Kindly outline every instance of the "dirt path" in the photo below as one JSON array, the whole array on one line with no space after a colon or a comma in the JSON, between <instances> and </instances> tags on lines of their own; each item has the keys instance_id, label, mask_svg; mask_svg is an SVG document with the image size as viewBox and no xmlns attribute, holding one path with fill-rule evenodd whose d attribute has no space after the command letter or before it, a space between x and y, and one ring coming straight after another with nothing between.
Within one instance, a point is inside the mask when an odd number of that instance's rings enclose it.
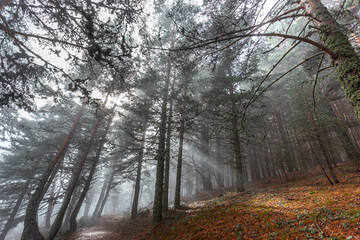
<instances>
[{"instance_id":1,"label":"dirt path","mask_svg":"<svg viewBox=\"0 0 360 240\"><path fill-rule=\"evenodd\" d=\"M105 216L97 220L92 224L94 226L90 227L80 228L76 233L70 236L63 239L64 240L102 240L121 239L119 235L116 230L118 229L119 220L119 216Z\"/></svg>"}]
</instances>

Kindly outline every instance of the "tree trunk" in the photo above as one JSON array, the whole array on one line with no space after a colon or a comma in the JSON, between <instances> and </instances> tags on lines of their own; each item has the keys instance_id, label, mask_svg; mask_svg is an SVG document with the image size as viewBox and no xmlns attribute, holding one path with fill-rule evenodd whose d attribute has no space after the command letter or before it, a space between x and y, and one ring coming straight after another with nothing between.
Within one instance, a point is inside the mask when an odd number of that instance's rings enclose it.
<instances>
[{"instance_id":1,"label":"tree trunk","mask_svg":"<svg viewBox=\"0 0 360 240\"><path fill-rule=\"evenodd\" d=\"M59 169L63 160L64 160L65 154L67 150L67 147L61 156L49 178L48 181L43 190L46 193L47 192L51 185L52 183L53 185L53 181L56 176Z\"/></svg>"},{"instance_id":2,"label":"tree trunk","mask_svg":"<svg viewBox=\"0 0 360 240\"><path fill-rule=\"evenodd\" d=\"M112 169L111 173L106 190L105 194L103 198L98 212L96 216L96 218L100 218L102 214L104 208L108 197L112 186L113 181L115 174L115 169Z\"/></svg>"},{"instance_id":3,"label":"tree trunk","mask_svg":"<svg viewBox=\"0 0 360 240\"><path fill-rule=\"evenodd\" d=\"M347 155L348 159L353 162L359 164L360 162L360 155L359 153L351 141L350 137L345 133L341 133L337 128L336 130L337 134Z\"/></svg>"},{"instance_id":4,"label":"tree trunk","mask_svg":"<svg viewBox=\"0 0 360 240\"><path fill-rule=\"evenodd\" d=\"M222 162L221 151L220 133L219 131L217 138L216 136L216 164L215 175L217 183L219 188L222 189L224 186L223 176L224 166Z\"/></svg>"},{"instance_id":5,"label":"tree trunk","mask_svg":"<svg viewBox=\"0 0 360 240\"><path fill-rule=\"evenodd\" d=\"M100 123L100 119L98 119L94 127L87 147L82 157L77 165L75 169L74 175L71 178L69 182L68 188L65 195L63 202L51 228L49 235L47 239L48 240L53 240L61 226L66 210L73 194L74 189L76 188L79 177L84 164L88 154L90 151L92 147L97 130Z\"/></svg>"},{"instance_id":6,"label":"tree trunk","mask_svg":"<svg viewBox=\"0 0 360 240\"><path fill-rule=\"evenodd\" d=\"M47 183L50 176L59 160L66 150L69 145L74 134L85 107L85 105L81 106L76 115L75 119L69 132L62 145L54 157L49 164L47 168L41 178L37 187L28 204L26 211L25 219L24 224L24 228L22 233L21 240L42 240L45 238L41 234L39 230L37 218L37 213L42 199L46 192L44 192L44 188Z\"/></svg>"},{"instance_id":7,"label":"tree trunk","mask_svg":"<svg viewBox=\"0 0 360 240\"><path fill-rule=\"evenodd\" d=\"M343 131L343 132L338 128L335 129L335 130L339 139L340 140L345 151L348 159L353 162L359 164L360 162L360 154L356 148L357 147L352 141L350 136L352 132L349 132L349 128L347 131ZM346 113L342 112L347 108L341 104L339 108L338 103L334 102L329 104L335 117L337 118L346 124L349 124L349 120L345 117L344 117Z\"/></svg>"},{"instance_id":8,"label":"tree trunk","mask_svg":"<svg viewBox=\"0 0 360 240\"><path fill-rule=\"evenodd\" d=\"M336 149L336 147L331 143L334 143L335 139L333 139L330 133L325 133L327 134L323 134L326 136L327 142L326 144L327 148L327 152L330 159L334 167L337 167L338 166L336 161L335 156L334 149Z\"/></svg>"},{"instance_id":9,"label":"tree trunk","mask_svg":"<svg viewBox=\"0 0 360 240\"><path fill-rule=\"evenodd\" d=\"M182 165L183 146L185 127L185 121L186 105L187 93L188 81L186 78L184 85L184 89L183 102L181 112L180 120L179 139L179 149L178 158L177 169L176 180L175 191L174 208L176 209L180 209L180 201L181 185Z\"/></svg>"},{"instance_id":10,"label":"tree trunk","mask_svg":"<svg viewBox=\"0 0 360 240\"><path fill-rule=\"evenodd\" d=\"M171 95L170 102L169 110L168 123L167 129L166 146L165 166L164 187L163 193L162 208L163 212L169 211L168 210L169 189L170 171L170 162L171 142L172 121L173 105L173 95L172 97ZM174 94L174 85L175 81L173 81L172 86L172 95Z\"/></svg>"},{"instance_id":11,"label":"tree trunk","mask_svg":"<svg viewBox=\"0 0 360 240\"><path fill-rule=\"evenodd\" d=\"M299 155L299 162L300 170L306 169L310 168L309 163L306 159L306 157L304 153L303 146L302 142L301 141L296 133L294 133L295 139L294 139L296 147L297 147Z\"/></svg>"},{"instance_id":12,"label":"tree trunk","mask_svg":"<svg viewBox=\"0 0 360 240\"><path fill-rule=\"evenodd\" d=\"M106 141L106 137L109 131L114 115L112 115L108 121L107 125L106 126L105 131L101 139L95 156L92 162L88 177L86 181L83 189L80 195L77 203L71 215L70 220L70 231L73 232L75 231L77 227L77 223L76 219L81 207L89 189L94 176L97 165L99 161L102 150Z\"/></svg>"},{"instance_id":13,"label":"tree trunk","mask_svg":"<svg viewBox=\"0 0 360 240\"><path fill-rule=\"evenodd\" d=\"M88 218L90 209L91 208L93 196L92 195L90 191L90 194L88 190L89 195L88 193L87 196L87 198L85 207L83 215L83 218Z\"/></svg>"},{"instance_id":14,"label":"tree trunk","mask_svg":"<svg viewBox=\"0 0 360 240\"><path fill-rule=\"evenodd\" d=\"M290 146L288 140L286 136L287 136L285 128L282 117L279 111L275 110L274 116L275 116L276 121L280 136L281 141L283 145L285 156L285 161L289 172L293 172L294 170L293 164L293 160L291 157L290 149L289 146Z\"/></svg>"},{"instance_id":15,"label":"tree trunk","mask_svg":"<svg viewBox=\"0 0 360 240\"><path fill-rule=\"evenodd\" d=\"M31 181L33 178L36 172L37 167L34 167L31 171L28 176L28 178L23 187L21 192L17 199L16 203L10 215L8 220L3 229L0 236L0 240L4 240L8 232L12 227L13 226L13 222L18 211L21 205L23 199L25 195L28 191Z\"/></svg>"},{"instance_id":16,"label":"tree trunk","mask_svg":"<svg viewBox=\"0 0 360 240\"><path fill-rule=\"evenodd\" d=\"M164 160L166 152L165 150L166 132L167 107L169 86L170 82L171 64L169 58L165 80L165 85L163 91L161 111L161 117L159 129L159 139L157 155L156 157L157 161L156 179L155 188L153 211L153 224L155 224L162 220L162 201L163 197L164 167Z\"/></svg>"},{"instance_id":17,"label":"tree trunk","mask_svg":"<svg viewBox=\"0 0 360 240\"><path fill-rule=\"evenodd\" d=\"M144 151L144 147L146 139L146 123L143 129L142 137L141 141L139 154L138 159L138 163L136 180L133 200L131 212L131 219L135 219L137 215L139 199L140 191L140 184L141 178L142 164Z\"/></svg>"},{"instance_id":18,"label":"tree trunk","mask_svg":"<svg viewBox=\"0 0 360 240\"><path fill-rule=\"evenodd\" d=\"M263 158L264 173L264 177L267 177L271 176L270 169L270 163L269 158L267 152L267 148L266 143L261 143L261 153L263 156L262 160Z\"/></svg>"},{"instance_id":19,"label":"tree trunk","mask_svg":"<svg viewBox=\"0 0 360 240\"><path fill-rule=\"evenodd\" d=\"M102 187L101 190L96 206L92 215L92 220L93 220L97 217L99 209L100 209L101 203L103 199L106 189L108 185L108 182L110 178L108 175L109 174L104 174L105 176L104 182Z\"/></svg>"},{"instance_id":20,"label":"tree trunk","mask_svg":"<svg viewBox=\"0 0 360 240\"><path fill-rule=\"evenodd\" d=\"M50 192L50 196L48 204L48 208L46 213L45 224L45 228L48 229L51 227L51 218L53 211L55 203L55 189L56 187L54 183L53 185Z\"/></svg>"},{"instance_id":21,"label":"tree trunk","mask_svg":"<svg viewBox=\"0 0 360 240\"><path fill-rule=\"evenodd\" d=\"M69 228L70 224L70 218L73 211L79 198L78 199L81 188L81 186L77 186L71 198L71 200L67 208L64 219L63 220L61 228L62 230L66 230Z\"/></svg>"},{"instance_id":22,"label":"tree trunk","mask_svg":"<svg viewBox=\"0 0 360 240\"><path fill-rule=\"evenodd\" d=\"M305 7L306 12L312 16L312 20L319 30L320 38L325 47L335 53L337 57L333 59L333 64L337 71L339 79L343 86L347 97L355 110L358 119L360 122L360 59L359 57L350 43L347 37L343 32L340 26L328 11L326 7L322 4L320 0L300 0L301 4Z\"/></svg>"},{"instance_id":23,"label":"tree trunk","mask_svg":"<svg viewBox=\"0 0 360 240\"><path fill-rule=\"evenodd\" d=\"M327 151L326 150L320 135L320 131L317 125L317 119L314 117L310 108L310 105L307 99L306 100L306 96L304 96L304 101L306 105L309 115L312 124L314 129L314 136L318 143L323 156L328 167L331 175L331 176L336 184L340 182L337 177L335 172L332 167L330 162L330 158Z\"/></svg>"},{"instance_id":24,"label":"tree trunk","mask_svg":"<svg viewBox=\"0 0 360 240\"><path fill-rule=\"evenodd\" d=\"M308 146L315 158L324 174L331 185L333 185L333 183L329 177L325 170L321 164L321 161L320 163L319 159L316 154L312 146L311 147L311 143L310 145L308 140L307 142Z\"/></svg>"},{"instance_id":25,"label":"tree trunk","mask_svg":"<svg viewBox=\"0 0 360 240\"><path fill-rule=\"evenodd\" d=\"M210 155L210 139L209 128L208 124L204 122L201 127L201 151L204 156L206 156L201 159L201 166L200 170L202 174L200 174L202 180L203 190L204 191L212 190L212 186L211 177L210 173L211 169L209 165Z\"/></svg>"},{"instance_id":26,"label":"tree trunk","mask_svg":"<svg viewBox=\"0 0 360 240\"><path fill-rule=\"evenodd\" d=\"M269 141L268 128L267 130L266 122L264 125L264 129L265 139L267 147L270 160L272 166L271 171L273 176L278 175L280 176L281 174L278 170L277 164L275 164L274 160L274 156Z\"/></svg>"},{"instance_id":27,"label":"tree trunk","mask_svg":"<svg viewBox=\"0 0 360 240\"><path fill-rule=\"evenodd\" d=\"M340 182L337 177L335 172L332 167L329 158L330 158L324 146L323 142L317 129L315 129L315 136L319 145L321 151L325 159L325 161L329 169L331 175L335 183L340 183Z\"/></svg>"},{"instance_id":28,"label":"tree trunk","mask_svg":"<svg viewBox=\"0 0 360 240\"><path fill-rule=\"evenodd\" d=\"M234 91L233 86L231 83L230 89L231 105L231 110L232 120L231 118L232 126L232 142L234 155L235 165L235 190L236 192L240 192L245 191L243 179L243 170L241 154L240 141L238 123L238 115L236 107L236 102L234 98Z\"/></svg>"},{"instance_id":29,"label":"tree trunk","mask_svg":"<svg viewBox=\"0 0 360 240\"><path fill-rule=\"evenodd\" d=\"M251 158L250 164L251 176L251 181L253 181L259 179L260 179L260 173L257 158L256 154L256 150L254 150L254 146L249 146L249 151Z\"/></svg>"}]
</instances>

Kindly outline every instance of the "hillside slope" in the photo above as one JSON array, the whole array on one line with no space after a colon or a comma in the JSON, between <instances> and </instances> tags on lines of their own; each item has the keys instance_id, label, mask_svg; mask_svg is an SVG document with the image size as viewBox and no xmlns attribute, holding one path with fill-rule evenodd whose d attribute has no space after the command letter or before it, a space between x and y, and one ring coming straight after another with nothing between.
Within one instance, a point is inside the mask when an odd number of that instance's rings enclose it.
<instances>
[{"instance_id":1,"label":"hillside slope","mask_svg":"<svg viewBox=\"0 0 360 240\"><path fill-rule=\"evenodd\" d=\"M290 181L286 182L283 178L276 178L264 179L248 185L246 192L242 193L211 191L192 196L192 202L185 203L181 210L171 210L160 224L152 227L151 220L151 214L143 211L136 220L123 219L117 221L115 217L108 216L101 219L90 228L80 229L75 235L69 236L66 240L81 239L206 239L360 239L360 173L354 171L351 165L345 164L336 169L342 184L330 187L318 169L289 174Z\"/></svg>"}]
</instances>

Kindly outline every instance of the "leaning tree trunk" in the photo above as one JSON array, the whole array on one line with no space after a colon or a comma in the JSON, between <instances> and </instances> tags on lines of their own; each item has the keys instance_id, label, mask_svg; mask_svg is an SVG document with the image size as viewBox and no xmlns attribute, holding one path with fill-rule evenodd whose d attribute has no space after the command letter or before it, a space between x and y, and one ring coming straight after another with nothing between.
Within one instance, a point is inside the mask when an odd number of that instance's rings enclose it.
<instances>
[{"instance_id":1,"label":"leaning tree trunk","mask_svg":"<svg viewBox=\"0 0 360 240\"><path fill-rule=\"evenodd\" d=\"M45 227L46 229L50 229L51 225L51 218L53 211L55 203L55 190L56 186L54 183L50 191L50 195L48 203L47 211L46 212L45 223Z\"/></svg>"},{"instance_id":2,"label":"leaning tree trunk","mask_svg":"<svg viewBox=\"0 0 360 240\"><path fill-rule=\"evenodd\" d=\"M92 159L91 167L89 173L89 174L85 183L82 191L80 195L77 203L71 215L70 220L70 231L73 232L75 231L77 227L77 223L76 219L81 207L89 189L94 176L97 165L99 161L102 150L106 141L106 137L109 131L114 115L112 115L108 121L104 132L100 141L99 146L96 152L96 154L93 160Z\"/></svg>"},{"instance_id":3,"label":"leaning tree trunk","mask_svg":"<svg viewBox=\"0 0 360 240\"><path fill-rule=\"evenodd\" d=\"M163 192L164 170L164 161L166 150L165 152L166 132L167 106L168 98L168 94L170 82L171 64L169 58L168 62L167 71L165 79L165 85L163 91L161 111L160 119L159 134L159 139L157 155L156 157L157 161L156 177L155 188L154 200L153 209L153 224L155 224L162 220L162 204Z\"/></svg>"},{"instance_id":4,"label":"leaning tree trunk","mask_svg":"<svg viewBox=\"0 0 360 240\"><path fill-rule=\"evenodd\" d=\"M48 236L47 240L53 240L55 237L60 228L67 208L73 194L73 192L77 185L78 180L80 176L80 174L88 154L90 151L92 147L97 130L100 123L100 118L96 123L94 127L87 147L75 169L76 169L73 176L71 178L69 182L68 188L65 195L63 202L58 213L50 230L49 236Z\"/></svg>"},{"instance_id":5,"label":"leaning tree trunk","mask_svg":"<svg viewBox=\"0 0 360 240\"><path fill-rule=\"evenodd\" d=\"M350 43L347 37L342 30L340 26L325 7L320 0L300 0L301 4L305 7L306 12L312 16L312 20L319 30L320 38L326 48L327 48L337 55L333 60L333 65L337 71L339 79L343 86L347 97L355 110L358 119L360 122L360 59L359 57Z\"/></svg>"},{"instance_id":6,"label":"leaning tree trunk","mask_svg":"<svg viewBox=\"0 0 360 240\"><path fill-rule=\"evenodd\" d=\"M66 148L56 165L54 169L53 170L52 174L50 176L47 183L44 188L43 191L46 193L52 184L54 179L57 175L57 173L60 167L63 160L64 160L65 154L67 150L67 148Z\"/></svg>"},{"instance_id":7,"label":"leaning tree trunk","mask_svg":"<svg viewBox=\"0 0 360 240\"><path fill-rule=\"evenodd\" d=\"M185 127L185 118L186 104L187 92L187 88L188 84L186 79L185 82L183 100L183 102L181 111L179 135L179 149L178 158L177 169L176 180L175 191L174 208L176 209L180 209L180 205L181 185L182 165L183 146Z\"/></svg>"},{"instance_id":8,"label":"leaning tree trunk","mask_svg":"<svg viewBox=\"0 0 360 240\"><path fill-rule=\"evenodd\" d=\"M324 174L331 185L333 185L333 183L323 167L318 157L317 156L315 151L309 142L308 140L307 142L308 146L310 150L317 162Z\"/></svg>"},{"instance_id":9,"label":"leaning tree trunk","mask_svg":"<svg viewBox=\"0 0 360 240\"><path fill-rule=\"evenodd\" d=\"M39 230L37 218L37 213L42 199L45 194L44 188L47 183L49 178L58 162L59 161L69 145L77 127L81 116L84 110L85 106L84 105L80 107L77 113L74 121L70 130L63 143L43 174L36 189L29 202L26 211L25 219L24 224L24 228L22 233L21 240L42 240L45 238L41 234Z\"/></svg>"},{"instance_id":10,"label":"leaning tree trunk","mask_svg":"<svg viewBox=\"0 0 360 240\"><path fill-rule=\"evenodd\" d=\"M18 211L21 205L23 199L25 195L28 191L31 181L33 178L35 174L37 168L35 166L31 171L29 175L27 180L24 185L21 192L16 201L16 203L10 215L8 220L3 229L0 236L0 240L4 240L8 232L12 227L13 226L13 222Z\"/></svg>"},{"instance_id":11,"label":"leaning tree trunk","mask_svg":"<svg viewBox=\"0 0 360 240\"><path fill-rule=\"evenodd\" d=\"M62 230L66 230L69 229L70 225L70 218L73 211L79 198L81 189L81 188L82 187L77 185L74 192L73 192L70 203L69 203L66 211L64 217L61 227Z\"/></svg>"},{"instance_id":12,"label":"leaning tree trunk","mask_svg":"<svg viewBox=\"0 0 360 240\"><path fill-rule=\"evenodd\" d=\"M106 190L105 194L103 198L98 212L97 213L96 218L100 218L101 216L106 203L111 189L113 184L113 180L116 172L115 169L112 169L111 173Z\"/></svg>"},{"instance_id":13,"label":"leaning tree trunk","mask_svg":"<svg viewBox=\"0 0 360 240\"><path fill-rule=\"evenodd\" d=\"M141 140L140 149L138 157L138 162L136 180L135 185L134 194L131 212L131 219L135 219L137 215L139 199L140 191L140 184L141 178L142 164L144 152L145 139L146 135L146 123L145 126L143 128L142 138Z\"/></svg>"},{"instance_id":14,"label":"leaning tree trunk","mask_svg":"<svg viewBox=\"0 0 360 240\"><path fill-rule=\"evenodd\" d=\"M308 113L312 123L314 130L314 134L315 138L319 145L320 150L322 154L329 169L331 176L333 179L335 183L340 183L334 170L332 166L330 161L330 157L328 154L328 153L325 148L323 141L321 137L319 128L317 124L317 118L314 117L310 108L310 104L306 98L306 96L304 96L304 101L307 108Z\"/></svg>"},{"instance_id":15,"label":"leaning tree trunk","mask_svg":"<svg viewBox=\"0 0 360 240\"><path fill-rule=\"evenodd\" d=\"M89 215L90 210L92 203L93 197L91 192L90 192L87 197L86 203L83 215L82 217L85 219L85 218L87 219Z\"/></svg>"},{"instance_id":16,"label":"leaning tree trunk","mask_svg":"<svg viewBox=\"0 0 360 240\"><path fill-rule=\"evenodd\" d=\"M97 215L101 205L101 203L103 199L107 186L107 185L109 181L109 176L106 174L104 174L105 178L104 179L103 185L101 189L101 191L99 197L91 218L92 220L96 219Z\"/></svg>"}]
</instances>

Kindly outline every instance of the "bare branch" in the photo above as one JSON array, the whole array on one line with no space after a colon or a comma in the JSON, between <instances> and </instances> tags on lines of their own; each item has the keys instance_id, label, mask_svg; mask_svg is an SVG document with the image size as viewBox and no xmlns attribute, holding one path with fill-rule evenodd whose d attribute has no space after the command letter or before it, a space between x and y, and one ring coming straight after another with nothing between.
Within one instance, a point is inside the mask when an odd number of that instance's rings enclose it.
<instances>
[{"instance_id":1,"label":"bare branch","mask_svg":"<svg viewBox=\"0 0 360 240\"><path fill-rule=\"evenodd\" d=\"M251 34L237 35L231 37L213 40L214 41L208 41L204 43L197 45L189 47L174 49L152 48L155 49L168 50L172 51L187 50L191 50L204 47L208 45L220 42L227 41L234 39L237 39L249 37L258 37L262 36L273 37L279 37L287 39L293 39L310 44L318 48L326 53L335 59L337 58L337 54L336 54L321 44L311 40L310 39L297 36L283 34L277 33L255 33Z\"/></svg>"},{"instance_id":2,"label":"bare branch","mask_svg":"<svg viewBox=\"0 0 360 240\"><path fill-rule=\"evenodd\" d=\"M287 71L288 72L283 73L280 77L277 78L272 82L265 88L247 104L246 105L243 109L244 112L242 117L242 121L246 120L245 119L245 117L246 111L251 104L255 102L258 97L259 97L270 88L270 87L292 71L306 62L322 54L323 54L323 52L319 52L319 53L313 55L308 58L307 58Z\"/></svg>"},{"instance_id":3,"label":"bare branch","mask_svg":"<svg viewBox=\"0 0 360 240\"><path fill-rule=\"evenodd\" d=\"M38 35L26 33L19 32L17 31L4 26L0 25L0 30L4 30L3 31L8 33L9 34L13 34L20 35L26 37L35 38L49 41L54 43L58 43L68 45L86 50L88 50L88 48L81 45L61 40L50 38ZM6 22L6 20L5 19L1 14L0 17L5 24Z\"/></svg>"},{"instance_id":4,"label":"bare branch","mask_svg":"<svg viewBox=\"0 0 360 240\"><path fill-rule=\"evenodd\" d=\"M325 54L322 54L321 58L319 62L315 78L314 82L313 91L312 89L313 104L313 108L316 118L317 116L316 108L315 91L316 87L319 73L319 71L321 67Z\"/></svg>"}]
</instances>

